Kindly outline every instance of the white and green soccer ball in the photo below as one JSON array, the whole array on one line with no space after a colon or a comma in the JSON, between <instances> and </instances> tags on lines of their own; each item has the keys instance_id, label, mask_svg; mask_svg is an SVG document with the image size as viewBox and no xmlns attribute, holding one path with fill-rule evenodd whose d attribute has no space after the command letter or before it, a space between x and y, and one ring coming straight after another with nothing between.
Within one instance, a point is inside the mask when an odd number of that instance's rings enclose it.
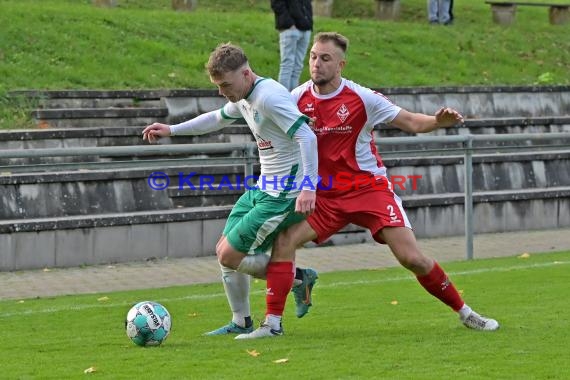
<instances>
[{"instance_id":1,"label":"white and green soccer ball","mask_svg":"<svg viewBox=\"0 0 570 380\"><path fill-rule=\"evenodd\" d=\"M156 346L161 344L169 335L171 327L171 317L166 308L157 302L149 301L144 301L138 303L131 308L128 313L126 319L125 324L127 336L136 344L140 346Z\"/></svg>"}]
</instances>

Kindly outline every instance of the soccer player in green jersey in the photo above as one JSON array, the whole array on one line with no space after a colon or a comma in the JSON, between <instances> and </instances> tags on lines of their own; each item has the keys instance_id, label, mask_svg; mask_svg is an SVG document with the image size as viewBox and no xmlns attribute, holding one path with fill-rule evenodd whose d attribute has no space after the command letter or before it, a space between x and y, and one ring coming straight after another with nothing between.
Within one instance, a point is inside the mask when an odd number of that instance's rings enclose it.
<instances>
[{"instance_id":1,"label":"soccer player in green jersey","mask_svg":"<svg viewBox=\"0 0 570 380\"><path fill-rule=\"evenodd\" d=\"M253 72L242 49L232 44L221 44L211 53L207 66L210 79L228 101L221 109L205 113L185 122L175 125L155 123L143 129L143 138L151 143L162 137L185 134L198 135L218 130L241 118L245 119L258 145L261 168L261 172L256 188L247 190L240 198L232 209L221 237L216 246L216 253L221 266L223 283L233 315L230 323L206 334L213 335L251 333L253 329L250 313L249 294L250 276L267 279L266 317L260 329L255 330L256 337L282 335L283 331L281 323L286 298L293 285L295 277L294 253L289 257L270 258L264 253L271 249L273 241L279 232L302 220L314 211L316 199L317 175L317 152L316 137L307 123L309 119L301 113L288 90L274 80L261 77ZM298 317L302 316L308 309L311 290L317 276L312 269L299 270L299 284L294 287Z\"/></svg>"}]
</instances>

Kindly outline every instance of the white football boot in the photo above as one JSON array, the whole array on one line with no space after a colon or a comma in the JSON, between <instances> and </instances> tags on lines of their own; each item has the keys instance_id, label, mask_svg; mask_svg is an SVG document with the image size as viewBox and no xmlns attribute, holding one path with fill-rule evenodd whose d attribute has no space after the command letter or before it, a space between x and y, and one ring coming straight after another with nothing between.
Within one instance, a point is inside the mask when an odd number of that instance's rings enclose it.
<instances>
[{"instance_id":1,"label":"white football boot","mask_svg":"<svg viewBox=\"0 0 570 380\"><path fill-rule=\"evenodd\" d=\"M235 339L254 339L268 337L282 336L284 333L282 326L280 326L279 330L272 329L268 324L262 323L260 327L250 333L245 334L241 334L235 337Z\"/></svg>"},{"instance_id":2,"label":"white football boot","mask_svg":"<svg viewBox=\"0 0 570 380\"><path fill-rule=\"evenodd\" d=\"M494 331L499 328L499 324L496 320L484 317L480 315L474 311L470 311L472 312L465 318L460 318L461 322L467 327L475 330L490 331Z\"/></svg>"}]
</instances>

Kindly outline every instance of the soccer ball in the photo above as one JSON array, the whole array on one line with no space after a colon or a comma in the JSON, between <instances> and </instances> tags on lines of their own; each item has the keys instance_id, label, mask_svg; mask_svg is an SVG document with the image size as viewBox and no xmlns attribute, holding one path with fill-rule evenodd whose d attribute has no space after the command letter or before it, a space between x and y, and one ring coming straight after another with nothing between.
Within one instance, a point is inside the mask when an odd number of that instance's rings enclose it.
<instances>
[{"instance_id":1,"label":"soccer ball","mask_svg":"<svg viewBox=\"0 0 570 380\"><path fill-rule=\"evenodd\" d=\"M127 336L136 344L140 346L153 346L160 345L169 335L171 327L171 316L165 307L158 303L150 301L144 301L138 303L131 308L128 313L126 318L125 325Z\"/></svg>"}]
</instances>

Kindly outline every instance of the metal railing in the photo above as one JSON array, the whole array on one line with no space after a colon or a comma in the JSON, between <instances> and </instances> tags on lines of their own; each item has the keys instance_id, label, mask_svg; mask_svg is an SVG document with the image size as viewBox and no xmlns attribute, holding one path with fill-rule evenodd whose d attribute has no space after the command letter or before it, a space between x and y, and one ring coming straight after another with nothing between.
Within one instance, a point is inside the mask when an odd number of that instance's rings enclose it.
<instances>
[{"instance_id":1,"label":"metal railing","mask_svg":"<svg viewBox=\"0 0 570 380\"><path fill-rule=\"evenodd\" d=\"M200 144L183 144L161 145L129 146L51 148L10 150L0 150L0 159L40 159L48 157L93 157L106 158L129 157L129 160L97 161L69 162L0 165L0 176L22 173L32 173L54 171L112 169L135 168L153 168L177 165L201 165L206 166L243 164L246 175L253 175L253 165L258 162L256 143L202 143ZM204 156L211 154L234 154L230 156L212 157ZM172 156L172 158L164 158L164 156ZM182 155L187 155L187 157L178 157ZM161 158L152 158L160 155ZM140 161L139 158L147 158Z\"/></svg>"},{"instance_id":2,"label":"metal railing","mask_svg":"<svg viewBox=\"0 0 570 380\"><path fill-rule=\"evenodd\" d=\"M8 165L0 166L0 177L21 173L41 172L51 170L86 170L128 168L147 168L196 165L208 166L217 165L243 165L245 176L253 175L255 165L258 161L256 143L221 143L138 146L53 148L44 149L0 150L0 159L36 159L48 157L85 157L89 156L106 157L130 157L128 161L73 162L69 163ZM488 135L423 136L382 138L377 141L378 147L416 144L423 148L383 152L381 156L417 157L464 155L464 193L465 239L466 259L473 259L473 157L474 153L489 152L498 153L516 151L533 151L566 152L570 151L570 132L540 134L527 133L521 134ZM513 143L522 141L538 142L547 141L556 141L550 144L477 146L476 143L497 143L502 142ZM428 148L432 144L443 144L457 144L457 147L442 147ZM230 156L216 157L202 157L208 154L227 154ZM189 155L190 157L163 158L169 156ZM152 159L152 156L160 156L160 159ZM151 159L135 160L132 158L145 158Z\"/></svg>"}]
</instances>

